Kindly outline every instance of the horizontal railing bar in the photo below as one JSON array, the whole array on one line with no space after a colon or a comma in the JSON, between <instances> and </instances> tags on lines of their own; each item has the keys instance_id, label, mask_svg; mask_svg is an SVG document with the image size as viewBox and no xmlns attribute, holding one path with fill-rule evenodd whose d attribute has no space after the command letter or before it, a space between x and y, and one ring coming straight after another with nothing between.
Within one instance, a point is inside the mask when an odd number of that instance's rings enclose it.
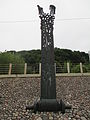
<instances>
[{"instance_id":1,"label":"horizontal railing bar","mask_svg":"<svg viewBox=\"0 0 90 120\"><path fill-rule=\"evenodd\" d=\"M13 74L11 75L0 75L0 78L13 78L17 77L21 78L28 77L41 77L40 74L25 74L27 75L21 74L19 74L15 75L17 74ZM63 73L61 74L56 74L56 77L74 77L77 76L75 77L82 76L90 76L90 73Z\"/></svg>"}]
</instances>

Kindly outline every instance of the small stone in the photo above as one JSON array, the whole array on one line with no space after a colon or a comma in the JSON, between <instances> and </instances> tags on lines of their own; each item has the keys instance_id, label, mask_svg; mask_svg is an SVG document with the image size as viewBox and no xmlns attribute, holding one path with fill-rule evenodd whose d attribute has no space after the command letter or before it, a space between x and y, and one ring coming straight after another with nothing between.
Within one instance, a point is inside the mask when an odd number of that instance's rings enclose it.
<instances>
[{"instance_id":1,"label":"small stone","mask_svg":"<svg viewBox=\"0 0 90 120\"><path fill-rule=\"evenodd\" d=\"M53 117L51 116L50 115L49 120L53 120Z\"/></svg>"},{"instance_id":2,"label":"small stone","mask_svg":"<svg viewBox=\"0 0 90 120\"><path fill-rule=\"evenodd\" d=\"M8 117L7 120L11 120L11 117Z\"/></svg>"},{"instance_id":3,"label":"small stone","mask_svg":"<svg viewBox=\"0 0 90 120\"><path fill-rule=\"evenodd\" d=\"M88 120L84 117L81 117L81 120Z\"/></svg>"},{"instance_id":4,"label":"small stone","mask_svg":"<svg viewBox=\"0 0 90 120\"><path fill-rule=\"evenodd\" d=\"M26 112L25 115L28 115L28 112Z\"/></svg>"},{"instance_id":5,"label":"small stone","mask_svg":"<svg viewBox=\"0 0 90 120\"><path fill-rule=\"evenodd\" d=\"M29 116L25 116L28 118L29 118Z\"/></svg>"},{"instance_id":6,"label":"small stone","mask_svg":"<svg viewBox=\"0 0 90 120\"><path fill-rule=\"evenodd\" d=\"M78 113L77 111L77 115L81 116L82 114L80 110Z\"/></svg>"},{"instance_id":7,"label":"small stone","mask_svg":"<svg viewBox=\"0 0 90 120\"><path fill-rule=\"evenodd\" d=\"M53 116L59 118L59 115L55 116Z\"/></svg>"},{"instance_id":8,"label":"small stone","mask_svg":"<svg viewBox=\"0 0 90 120\"><path fill-rule=\"evenodd\" d=\"M75 116L77 120L78 119L81 117L78 115Z\"/></svg>"},{"instance_id":9,"label":"small stone","mask_svg":"<svg viewBox=\"0 0 90 120\"><path fill-rule=\"evenodd\" d=\"M42 114L44 115L41 115L43 120L47 120L48 118L47 114Z\"/></svg>"},{"instance_id":10,"label":"small stone","mask_svg":"<svg viewBox=\"0 0 90 120\"><path fill-rule=\"evenodd\" d=\"M74 118L72 118L72 120L77 120Z\"/></svg>"},{"instance_id":11,"label":"small stone","mask_svg":"<svg viewBox=\"0 0 90 120\"><path fill-rule=\"evenodd\" d=\"M73 112L73 114L77 114L77 109L74 109Z\"/></svg>"},{"instance_id":12,"label":"small stone","mask_svg":"<svg viewBox=\"0 0 90 120\"><path fill-rule=\"evenodd\" d=\"M38 120L42 120L42 118L40 117L38 118L36 119Z\"/></svg>"},{"instance_id":13,"label":"small stone","mask_svg":"<svg viewBox=\"0 0 90 120\"><path fill-rule=\"evenodd\" d=\"M8 117L7 113L6 115L5 113L4 117Z\"/></svg>"},{"instance_id":14,"label":"small stone","mask_svg":"<svg viewBox=\"0 0 90 120\"><path fill-rule=\"evenodd\" d=\"M12 120L16 120L16 117L12 117Z\"/></svg>"},{"instance_id":15,"label":"small stone","mask_svg":"<svg viewBox=\"0 0 90 120\"><path fill-rule=\"evenodd\" d=\"M25 108L23 111L24 112L26 112Z\"/></svg>"},{"instance_id":16,"label":"small stone","mask_svg":"<svg viewBox=\"0 0 90 120\"><path fill-rule=\"evenodd\" d=\"M71 117L69 117L68 120L71 120Z\"/></svg>"},{"instance_id":17,"label":"small stone","mask_svg":"<svg viewBox=\"0 0 90 120\"><path fill-rule=\"evenodd\" d=\"M90 111L88 109L87 112L89 119L90 117Z\"/></svg>"},{"instance_id":18,"label":"small stone","mask_svg":"<svg viewBox=\"0 0 90 120\"><path fill-rule=\"evenodd\" d=\"M60 118L58 118L58 120L63 120Z\"/></svg>"},{"instance_id":19,"label":"small stone","mask_svg":"<svg viewBox=\"0 0 90 120\"><path fill-rule=\"evenodd\" d=\"M68 118L64 118L64 120L68 120Z\"/></svg>"},{"instance_id":20,"label":"small stone","mask_svg":"<svg viewBox=\"0 0 90 120\"><path fill-rule=\"evenodd\" d=\"M16 118L18 116L18 112L16 112L15 115Z\"/></svg>"},{"instance_id":21,"label":"small stone","mask_svg":"<svg viewBox=\"0 0 90 120\"><path fill-rule=\"evenodd\" d=\"M20 115L19 117L18 115L17 119L21 119Z\"/></svg>"}]
</instances>

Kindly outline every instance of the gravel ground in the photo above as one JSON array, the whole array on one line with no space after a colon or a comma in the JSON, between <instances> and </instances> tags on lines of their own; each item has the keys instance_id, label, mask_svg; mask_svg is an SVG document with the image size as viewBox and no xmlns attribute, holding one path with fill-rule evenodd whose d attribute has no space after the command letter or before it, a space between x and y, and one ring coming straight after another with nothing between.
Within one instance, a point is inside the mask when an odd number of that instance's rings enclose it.
<instances>
[{"instance_id":1,"label":"gravel ground","mask_svg":"<svg viewBox=\"0 0 90 120\"><path fill-rule=\"evenodd\" d=\"M4 78L0 79L0 120L90 120L90 77L58 77L56 78L57 88L57 99L63 99L64 102L72 105L72 109L71 111L67 111L63 116L60 112L56 113L49 112L39 113L33 114L35 113L31 113L31 111L27 111L25 110L25 106L29 104L32 104L35 99L39 98L40 94L40 78Z\"/></svg>"}]
</instances>

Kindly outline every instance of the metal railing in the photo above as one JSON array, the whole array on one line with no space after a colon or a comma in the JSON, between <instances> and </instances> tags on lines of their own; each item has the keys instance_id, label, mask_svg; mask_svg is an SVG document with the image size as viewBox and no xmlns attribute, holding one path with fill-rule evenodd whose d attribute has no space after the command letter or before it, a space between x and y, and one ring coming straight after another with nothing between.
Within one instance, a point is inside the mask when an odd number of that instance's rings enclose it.
<instances>
[{"instance_id":1,"label":"metal railing","mask_svg":"<svg viewBox=\"0 0 90 120\"><path fill-rule=\"evenodd\" d=\"M41 74L41 62L40 64L36 64L28 65L27 63L23 64L13 64L9 63L11 64L0 64L0 75L9 74L9 75L14 74ZM60 73L90 73L90 63L86 64L79 63L81 64L75 63L60 63L59 65L55 64L55 70L57 74Z\"/></svg>"},{"instance_id":2,"label":"metal railing","mask_svg":"<svg viewBox=\"0 0 90 120\"><path fill-rule=\"evenodd\" d=\"M9 64L0 64L0 74L8 74L9 72Z\"/></svg>"},{"instance_id":3,"label":"metal railing","mask_svg":"<svg viewBox=\"0 0 90 120\"><path fill-rule=\"evenodd\" d=\"M56 73L67 73L68 72L67 69L67 63L60 63L58 66L56 63Z\"/></svg>"}]
</instances>

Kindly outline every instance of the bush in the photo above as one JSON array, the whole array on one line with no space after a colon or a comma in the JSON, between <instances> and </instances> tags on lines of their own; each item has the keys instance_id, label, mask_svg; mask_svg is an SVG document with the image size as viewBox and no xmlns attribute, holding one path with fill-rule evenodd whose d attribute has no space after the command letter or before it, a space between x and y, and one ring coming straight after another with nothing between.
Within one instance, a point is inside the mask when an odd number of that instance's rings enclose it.
<instances>
[{"instance_id":1,"label":"bush","mask_svg":"<svg viewBox=\"0 0 90 120\"><path fill-rule=\"evenodd\" d=\"M76 65L76 66L71 67L71 72L74 73L80 73L80 65Z\"/></svg>"},{"instance_id":2,"label":"bush","mask_svg":"<svg viewBox=\"0 0 90 120\"><path fill-rule=\"evenodd\" d=\"M5 53L1 53L0 56L0 64L1 70L0 68L0 73L3 74L5 73L6 75L8 73L9 65L9 63L12 63L12 71L13 75L15 72L15 74L20 73L24 73L24 67L25 61L24 60L20 55L11 53L9 52L3 52ZM4 73L4 71L5 71L5 72Z\"/></svg>"},{"instance_id":3,"label":"bush","mask_svg":"<svg viewBox=\"0 0 90 120\"><path fill-rule=\"evenodd\" d=\"M71 68L71 72L74 73L80 73L81 72L80 69L80 64L77 65ZM83 65L83 71L84 73L88 71L87 68L88 70L87 66Z\"/></svg>"}]
</instances>

